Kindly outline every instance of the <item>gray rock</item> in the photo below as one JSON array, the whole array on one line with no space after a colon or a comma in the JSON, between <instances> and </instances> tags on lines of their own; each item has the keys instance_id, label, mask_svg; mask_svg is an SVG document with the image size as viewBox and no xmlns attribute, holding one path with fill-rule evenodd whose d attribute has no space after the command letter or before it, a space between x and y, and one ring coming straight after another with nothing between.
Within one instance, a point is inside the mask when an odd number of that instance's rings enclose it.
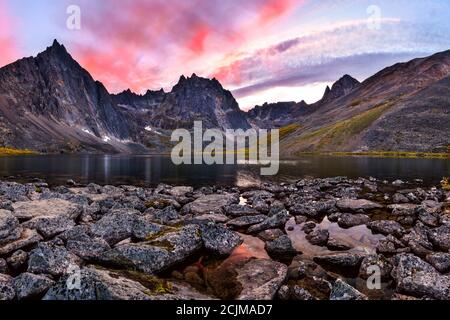
<instances>
[{"instance_id":1,"label":"gray rock","mask_svg":"<svg viewBox=\"0 0 450 320\"><path fill-rule=\"evenodd\" d=\"M344 213L339 217L338 221L338 225L342 228L349 228L360 225L364 225L370 222L370 217L364 214L354 214Z\"/></svg>"},{"instance_id":2,"label":"gray rock","mask_svg":"<svg viewBox=\"0 0 450 320\"><path fill-rule=\"evenodd\" d=\"M410 251L410 249L405 247L405 245L400 241L393 236L392 235L388 235L385 239L381 239L377 245L377 252L383 254L392 254L408 252Z\"/></svg>"},{"instance_id":3,"label":"gray rock","mask_svg":"<svg viewBox=\"0 0 450 320\"><path fill-rule=\"evenodd\" d=\"M9 276L4 274L0 274L0 301L8 301L13 300L15 296L15 292L12 281L13 281L13 278Z\"/></svg>"},{"instance_id":4,"label":"gray rock","mask_svg":"<svg viewBox=\"0 0 450 320\"><path fill-rule=\"evenodd\" d=\"M327 247L329 250L336 251L346 251L351 249L352 247L348 244L335 238L329 237L328 241L327 242Z\"/></svg>"},{"instance_id":5,"label":"gray rock","mask_svg":"<svg viewBox=\"0 0 450 320\"><path fill-rule=\"evenodd\" d=\"M432 229L429 233L429 238L433 245L444 251L449 251L450 249L450 226L442 225L444 226L438 227L440 228Z\"/></svg>"},{"instance_id":6,"label":"gray rock","mask_svg":"<svg viewBox=\"0 0 450 320\"><path fill-rule=\"evenodd\" d=\"M389 220L381 220L377 221L373 221L367 224L368 228L369 228L375 233L377 233L385 235L390 235L390 234L398 236L402 236L405 232L405 230L398 222Z\"/></svg>"},{"instance_id":7,"label":"gray rock","mask_svg":"<svg viewBox=\"0 0 450 320\"><path fill-rule=\"evenodd\" d=\"M64 215L54 216L48 215L50 216L42 216L34 218L33 219L22 224L23 227L31 229L35 229L47 239L53 238L55 236L71 229L76 225L73 219L68 217Z\"/></svg>"},{"instance_id":8,"label":"gray rock","mask_svg":"<svg viewBox=\"0 0 450 320\"><path fill-rule=\"evenodd\" d=\"M102 218L97 222L91 226L91 233L96 237L102 238L106 241L111 245L113 245L132 236L138 216L138 212L134 210L126 209L121 209L117 210L114 210Z\"/></svg>"},{"instance_id":9,"label":"gray rock","mask_svg":"<svg viewBox=\"0 0 450 320\"><path fill-rule=\"evenodd\" d=\"M118 246L109 251L105 252L100 256L99 260L104 263L127 269L132 268L150 274L158 273L183 261L194 254L204 246L201 237L200 227L195 225L188 225L179 230L175 229L168 231L163 235L154 240L142 243L131 243Z\"/></svg>"},{"instance_id":10,"label":"gray rock","mask_svg":"<svg viewBox=\"0 0 450 320\"><path fill-rule=\"evenodd\" d=\"M318 300L313 296L312 296L310 292L307 290L296 285L292 288L291 293L291 299L301 301L309 301Z\"/></svg>"},{"instance_id":11,"label":"gray rock","mask_svg":"<svg viewBox=\"0 0 450 320\"><path fill-rule=\"evenodd\" d=\"M14 212L13 214L19 219L28 220L39 217L49 217L64 216L71 219L75 219L81 214L82 208L78 205L73 203L66 200L58 199L51 199L47 200L40 200L34 201L18 202L13 204Z\"/></svg>"},{"instance_id":12,"label":"gray rock","mask_svg":"<svg viewBox=\"0 0 450 320\"><path fill-rule=\"evenodd\" d=\"M270 229L262 231L257 235L261 240L266 241L270 241L274 240L279 237L283 235L284 235L283 231L279 229Z\"/></svg>"},{"instance_id":13,"label":"gray rock","mask_svg":"<svg viewBox=\"0 0 450 320\"><path fill-rule=\"evenodd\" d=\"M2 255L6 255L22 248L24 248L35 244L43 240L41 236L34 230L29 229L25 229L21 234L20 238L3 246L0 246L0 256Z\"/></svg>"},{"instance_id":14,"label":"gray rock","mask_svg":"<svg viewBox=\"0 0 450 320\"><path fill-rule=\"evenodd\" d=\"M12 269L15 270L19 269L25 265L27 261L28 257L28 253L22 250L19 250L15 252L7 259L7 262Z\"/></svg>"},{"instance_id":15,"label":"gray rock","mask_svg":"<svg viewBox=\"0 0 450 320\"><path fill-rule=\"evenodd\" d=\"M293 215L302 215L307 216L312 218L316 218L322 215L330 214L336 211L336 200L326 200L324 201L310 201L306 203L296 203L290 207L290 213Z\"/></svg>"},{"instance_id":16,"label":"gray rock","mask_svg":"<svg viewBox=\"0 0 450 320\"><path fill-rule=\"evenodd\" d=\"M29 256L28 268L28 272L38 274L48 274L54 276L60 276L66 273L70 265L75 265L78 263L78 259L72 254L67 251L66 248L55 245L51 243L40 243L36 249L32 250Z\"/></svg>"},{"instance_id":17,"label":"gray rock","mask_svg":"<svg viewBox=\"0 0 450 320\"><path fill-rule=\"evenodd\" d=\"M159 234L163 232L167 229L167 227L157 224L153 223L151 219L148 217L136 217L136 219L133 226L132 227L132 236L137 239L140 240L146 240L153 237L158 234Z\"/></svg>"},{"instance_id":18,"label":"gray rock","mask_svg":"<svg viewBox=\"0 0 450 320\"><path fill-rule=\"evenodd\" d=\"M46 292L54 283L54 281L47 277L42 275L37 275L30 273L23 273L17 277L13 280L13 284L16 294L17 299L21 300L34 298L38 298Z\"/></svg>"},{"instance_id":19,"label":"gray rock","mask_svg":"<svg viewBox=\"0 0 450 320\"><path fill-rule=\"evenodd\" d=\"M363 211L368 211L370 210L383 208L383 206L377 203L368 200L362 199L342 199L338 201L337 202L337 206L340 210L345 211L354 211L354 212L362 210Z\"/></svg>"},{"instance_id":20,"label":"gray rock","mask_svg":"<svg viewBox=\"0 0 450 320\"><path fill-rule=\"evenodd\" d=\"M227 206L224 207L225 214L231 217L239 217L257 215L261 215L258 211L253 208L246 205L234 204Z\"/></svg>"},{"instance_id":21,"label":"gray rock","mask_svg":"<svg viewBox=\"0 0 450 320\"><path fill-rule=\"evenodd\" d=\"M329 237L329 232L328 230L320 229L315 229L310 233L306 235L306 238L311 244L319 246L324 246L327 244Z\"/></svg>"},{"instance_id":22,"label":"gray rock","mask_svg":"<svg viewBox=\"0 0 450 320\"><path fill-rule=\"evenodd\" d=\"M333 285L330 296L330 300L366 300L369 298L345 282L340 279L337 279Z\"/></svg>"},{"instance_id":23,"label":"gray rock","mask_svg":"<svg viewBox=\"0 0 450 320\"><path fill-rule=\"evenodd\" d=\"M233 251L238 245L242 244L243 241L237 233L231 231L224 227L212 224L206 225L201 225L201 234L202 240L206 249L210 252L217 255L230 255Z\"/></svg>"},{"instance_id":24,"label":"gray rock","mask_svg":"<svg viewBox=\"0 0 450 320\"><path fill-rule=\"evenodd\" d=\"M7 261L5 259L1 258L0 259L0 274L4 274L6 273L8 268Z\"/></svg>"},{"instance_id":25,"label":"gray rock","mask_svg":"<svg viewBox=\"0 0 450 320\"><path fill-rule=\"evenodd\" d=\"M78 226L68 232L64 235L66 239L66 247L68 251L72 253L85 260L94 260L98 258L102 253L111 249L108 243L104 239L100 238L94 238L90 237L87 233L88 229L81 226Z\"/></svg>"},{"instance_id":26,"label":"gray rock","mask_svg":"<svg viewBox=\"0 0 450 320\"><path fill-rule=\"evenodd\" d=\"M362 279L367 279L374 275L374 270L378 269L380 271L380 275L382 280L386 280L391 277L392 265L383 255L370 255L365 257L362 261L359 274Z\"/></svg>"},{"instance_id":27,"label":"gray rock","mask_svg":"<svg viewBox=\"0 0 450 320\"><path fill-rule=\"evenodd\" d=\"M18 219L9 211L0 209L0 246L16 240L20 238L22 232L22 228L20 227Z\"/></svg>"},{"instance_id":28,"label":"gray rock","mask_svg":"<svg viewBox=\"0 0 450 320\"><path fill-rule=\"evenodd\" d=\"M178 186L171 188L168 192L169 194L175 197L183 197L187 195L185 194L191 193L194 191L192 187L186 186Z\"/></svg>"},{"instance_id":29,"label":"gray rock","mask_svg":"<svg viewBox=\"0 0 450 320\"><path fill-rule=\"evenodd\" d=\"M270 260L262 259L253 259L248 261L245 265L237 270L238 274L236 279L242 287L242 290L236 300L272 300L287 277L287 266L281 263Z\"/></svg>"},{"instance_id":30,"label":"gray rock","mask_svg":"<svg viewBox=\"0 0 450 320\"><path fill-rule=\"evenodd\" d=\"M309 234L316 228L317 224L315 222L309 221L307 222L303 225L302 230L305 234Z\"/></svg>"},{"instance_id":31,"label":"gray rock","mask_svg":"<svg viewBox=\"0 0 450 320\"><path fill-rule=\"evenodd\" d=\"M197 215L215 213L224 213L224 207L228 206L239 201L238 197L233 194L212 194L203 196L188 204L183 207L182 211L186 214L192 214Z\"/></svg>"},{"instance_id":32,"label":"gray rock","mask_svg":"<svg viewBox=\"0 0 450 320\"><path fill-rule=\"evenodd\" d=\"M153 212L149 214L149 218L154 221L161 224L170 224L174 222L178 222L180 218L180 216L177 210L172 206L168 206L167 208L154 210Z\"/></svg>"},{"instance_id":33,"label":"gray rock","mask_svg":"<svg viewBox=\"0 0 450 320\"><path fill-rule=\"evenodd\" d=\"M392 273L392 275L397 284L397 292L421 298L424 297L441 300L446 300L450 299L450 278L440 274L429 264L422 260L418 257L411 254L400 254L395 256L395 267Z\"/></svg>"},{"instance_id":34,"label":"gray rock","mask_svg":"<svg viewBox=\"0 0 450 320\"><path fill-rule=\"evenodd\" d=\"M446 273L450 272L450 253L435 252L437 253L432 253L427 256L426 259L430 264L440 272L442 273Z\"/></svg>"},{"instance_id":35,"label":"gray rock","mask_svg":"<svg viewBox=\"0 0 450 320\"><path fill-rule=\"evenodd\" d=\"M211 300L212 298L206 295L199 293L189 286L185 284L163 280L156 277L146 275L135 272L124 272L102 269L90 266L82 269L80 273L81 279L80 283L81 285L80 289L69 290L67 284L70 275L63 276L45 295L44 300L82 301L95 300L129 300L133 301L146 300Z\"/></svg>"},{"instance_id":36,"label":"gray rock","mask_svg":"<svg viewBox=\"0 0 450 320\"><path fill-rule=\"evenodd\" d=\"M409 201L409 199L405 196L404 195L399 193L395 193L393 196L392 201L397 204L404 203L408 203Z\"/></svg>"},{"instance_id":37,"label":"gray rock","mask_svg":"<svg viewBox=\"0 0 450 320\"><path fill-rule=\"evenodd\" d=\"M359 268L363 259L364 259L364 255L351 253L338 253L334 254L314 257L314 262L319 263L317 264L325 265L342 268L350 268L352 269Z\"/></svg>"},{"instance_id":38,"label":"gray rock","mask_svg":"<svg viewBox=\"0 0 450 320\"><path fill-rule=\"evenodd\" d=\"M268 254L272 256L278 257L287 256L292 256L296 254L297 254L297 250L293 247L292 242L288 236L287 235L283 235L272 241L270 241L266 242L265 248Z\"/></svg>"},{"instance_id":39,"label":"gray rock","mask_svg":"<svg viewBox=\"0 0 450 320\"><path fill-rule=\"evenodd\" d=\"M0 182L0 194L1 194L9 200L14 202L23 201L29 201L31 193L35 192L36 188L34 186L30 185L23 185L18 183L12 182Z\"/></svg>"},{"instance_id":40,"label":"gray rock","mask_svg":"<svg viewBox=\"0 0 450 320\"><path fill-rule=\"evenodd\" d=\"M251 226L248 230L249 233L258 233L264 230L271 229L280 228L284 228L285 224L289 220L289 216L288 212L285 210L271 217L269 217L264 221L258 224Z\"/></svg>"},{"instance_id":41,"label":"gray rock","mask_svg":"<svg viewBox=\"0 0 450 320\"><path fill-rule=\"evenodd\" d=\"M261 223L267 219L267 216L263 215L257 215L253 216L244 216L233 219L227 222L227 226L238 229L245 228L247 228L253 225Z\"/></svg>"}]
</instances>

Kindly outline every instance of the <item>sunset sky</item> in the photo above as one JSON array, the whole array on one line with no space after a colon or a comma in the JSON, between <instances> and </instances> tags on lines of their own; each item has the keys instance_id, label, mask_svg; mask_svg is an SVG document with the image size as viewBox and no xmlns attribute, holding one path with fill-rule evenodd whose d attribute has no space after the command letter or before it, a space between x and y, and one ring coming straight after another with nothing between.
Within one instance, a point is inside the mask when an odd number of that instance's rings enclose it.
<instances>
[{"instance_id":1,"label":"sunset sky","mask_svg":"<svg viewBox=\"0 0 450 320\"><path fill-rule=\"evenodd\" d=\"M25 56L35 55L50 45L55 38L64 45L77 61L114 93L130 88L137 93L162 88L169 91L181 74L215 77L234 94L243 110L265 102L304 100L314 102L321 97L326 86L347 73L360 80L393 63L450 49L450 0L425 1L419 0L202 0L0 0L0 66L5 65ZM81 30L69 30L66 25L68 5L78 5L81 10Z\"/></svg>"}]
</instances>

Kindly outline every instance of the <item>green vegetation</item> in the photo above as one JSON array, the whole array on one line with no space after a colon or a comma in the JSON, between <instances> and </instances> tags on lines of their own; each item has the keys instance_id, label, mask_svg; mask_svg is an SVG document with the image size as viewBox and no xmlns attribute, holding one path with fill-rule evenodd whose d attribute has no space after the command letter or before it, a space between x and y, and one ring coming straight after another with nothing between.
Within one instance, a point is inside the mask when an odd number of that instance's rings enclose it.
<instances>
[{"instance_id":1,"label":"green vegetation","mask_svg":"<svg viewBox=\"0 0 450 320\"><path fill-rule=\"evenodd\" d=\"M31 150L23 149L17 149L6 147L0 147L0 156L7 156L26 155L33 155L38 153L36 152Z\"/></svg>"},{"instance_id":2,"label":"green vegetation","mask_svg":"<svg viewBox=\"0 0 450 320\"><path fill-rule=\"evenodd\" d=\"M137 271L131 270L121 270L115 271L109 270L110 273L138 282L149 290L145 293L151 296L168 294L172 293L173 289L172 285L165 280L159 278L155 276L148 275Z\"/></svg>"},{"instance_id":3,"label":"green vegetation","mask_svg":"<svg viewBox=\"0 0 450 320\"><path fill-rule=\"evenodd\" d=\"M329 149L339 150L340 146L347 145L349 141L357 136L372 125L376 121L389 109L393 106L396 100L390 100L388 101L377 105L371 109L364 112L353 117L319 129L315 131L306 133L300 136L289 143L289 146L294 147L298 144L303 144L312 150L320 152Z\"/></svg>"}]
</instances>

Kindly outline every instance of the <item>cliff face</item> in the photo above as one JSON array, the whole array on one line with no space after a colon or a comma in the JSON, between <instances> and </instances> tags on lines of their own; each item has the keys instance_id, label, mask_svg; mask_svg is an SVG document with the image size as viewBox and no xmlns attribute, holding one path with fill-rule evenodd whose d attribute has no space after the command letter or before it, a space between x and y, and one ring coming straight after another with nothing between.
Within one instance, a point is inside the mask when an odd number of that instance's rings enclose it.
<instances>
[{"instance_id":1,"label":"cliff face","mask_svg":"<svg viewBox=\"0 0 450 320\"><path fill-rule=\"evenodd\" d=\"M18 147L24 147L46 151L70 149L97 149L94 145L99 145L98 149L113 149L103 143L107 140L130 140L134 137L129 130L124 117L114 104L109 94L102 84L93 80L89 73L80 66L68 53L64 47L55 41L52 46L34 58L25 58L0 69L0 110L2 131L1 142Z\"/></svg>"},{"instance_id":2,"label":"cliff face","mask_svg":"<svg viewBox=\"0 0 450 320\"><path fill-rule=\"evenodd\" d=\"M449 122L450 104L448 99L450 70L450 50L432 56L394 65L383 70L359 84L355 84L351 90L338 89L339 94L333 94L333 89L327 90L323 99L309 107L311 112L292 121L300 128L284 139L281 148L285 154L295 154L301 152L336 151L424 151L435 152L447 151L450 145L450 126L444 124Z\"/></svg>"}]
</instances>

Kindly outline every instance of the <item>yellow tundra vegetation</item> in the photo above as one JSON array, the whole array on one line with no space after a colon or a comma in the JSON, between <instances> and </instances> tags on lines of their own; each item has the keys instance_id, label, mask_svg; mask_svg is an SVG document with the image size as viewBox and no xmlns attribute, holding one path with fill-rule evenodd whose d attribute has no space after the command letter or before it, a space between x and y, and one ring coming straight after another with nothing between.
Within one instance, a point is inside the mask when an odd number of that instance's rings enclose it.
<instances>
[{"instance_id":1,"label":"yellow tundra vegetation","mask_svg":"<svg viewBox=\"0 0 450 320\"><path fill-rule=\"evenodd\" d=\"M23 155L31 155L36 154L36 152L31 150L21 149L17 149L5 147L0 147L0 156L4 156Z\"/></svg>"}]
</instances>

